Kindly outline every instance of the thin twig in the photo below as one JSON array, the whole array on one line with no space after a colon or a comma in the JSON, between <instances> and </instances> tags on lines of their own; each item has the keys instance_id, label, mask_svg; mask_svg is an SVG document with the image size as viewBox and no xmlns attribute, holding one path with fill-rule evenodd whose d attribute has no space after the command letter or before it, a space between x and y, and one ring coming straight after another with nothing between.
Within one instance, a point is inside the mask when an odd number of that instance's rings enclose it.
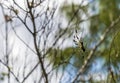
<instances>
[{"instance_id":1,"label":"thin twig","mask_svg":"<svg viewBox=\"0 0 120 83\"><path fill-rule=\"evenodd\" d=\"M21 83L18 78L11 70L9 66L0 60L0 64L1 62L9 71L14 77L18 83Z\"/></svg>"}]
</instances>

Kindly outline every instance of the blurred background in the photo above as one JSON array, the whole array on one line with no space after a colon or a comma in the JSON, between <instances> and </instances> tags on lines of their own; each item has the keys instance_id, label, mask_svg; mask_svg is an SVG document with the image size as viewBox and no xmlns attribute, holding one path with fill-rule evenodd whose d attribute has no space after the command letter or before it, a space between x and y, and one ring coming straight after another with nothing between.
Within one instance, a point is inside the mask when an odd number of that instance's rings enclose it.
<instances>
[{"instance_id":1,"label":"blurred background","mask_svg":"<svg viewBox=\"0 0 120 83\"><path fill-rule=\"evenodd\" d=\"M13 0L0 0L0 41L0 83L119 83L120 81L120 0L56 0Z\"/></svg>"}]
</instances>

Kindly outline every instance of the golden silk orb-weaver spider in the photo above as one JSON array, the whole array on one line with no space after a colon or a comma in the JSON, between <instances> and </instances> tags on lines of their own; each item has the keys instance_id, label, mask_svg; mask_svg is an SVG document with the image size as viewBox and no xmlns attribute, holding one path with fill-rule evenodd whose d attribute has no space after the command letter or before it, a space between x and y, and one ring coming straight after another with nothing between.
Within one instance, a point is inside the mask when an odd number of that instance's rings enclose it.
<instances>
[{"instance_id":1,"label":"golden silk orb-weaver spider","mask_svg":"<svg viewBox=\"0 0 120 83\"><path fill-rule=\"evenodd\" d=\"M76 45L80 48L81 48L84 53L85 51L85 49L82 39L80 38L76 35L74 35L74 39L73 40L75 44ZM77 34L77 29L76 32Z\"/></svg>"}]
</instances>

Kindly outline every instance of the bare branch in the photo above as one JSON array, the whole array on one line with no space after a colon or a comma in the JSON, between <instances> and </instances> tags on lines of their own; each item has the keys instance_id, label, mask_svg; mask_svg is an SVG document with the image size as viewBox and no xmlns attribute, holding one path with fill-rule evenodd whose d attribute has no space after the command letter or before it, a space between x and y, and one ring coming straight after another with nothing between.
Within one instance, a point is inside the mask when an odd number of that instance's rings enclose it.
<instances>
[{"instance_id":1,"label":"bare branch","mask_svg":"<svg viewBox=\"0 0 120 83\"><path fill-rule=\"evenodd\" d=\"M9 66L0 60L0 64L1 62L10 72L15 78L18 83L21 83L17 77L11 70Z\"/></svg>"}]
</instances>

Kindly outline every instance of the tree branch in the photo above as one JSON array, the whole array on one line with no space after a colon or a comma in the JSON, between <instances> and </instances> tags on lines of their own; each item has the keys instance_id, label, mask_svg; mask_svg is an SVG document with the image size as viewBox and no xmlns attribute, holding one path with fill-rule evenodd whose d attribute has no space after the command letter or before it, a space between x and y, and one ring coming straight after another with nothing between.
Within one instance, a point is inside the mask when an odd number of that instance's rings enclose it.
<instances>
[{"instance_id":1,"label":"tree branch","mask_svg":"<svg viewBox=\"0 0 120 83\"><path fill-rule=\"evenodd\" d=\"M87 58L84 62L84 63L80 69L75 77L72 81L72 83L76 83L75 82L78 78L85 70L85 69L87 66L87 65L91 59L97 49L103 42L107 36L107 35L111 30L120 20L120 15L116 20L112 22L108 28L107 28L102 37L102 38L97 44L90 52Z\"/></svg>"}]
</instances>

